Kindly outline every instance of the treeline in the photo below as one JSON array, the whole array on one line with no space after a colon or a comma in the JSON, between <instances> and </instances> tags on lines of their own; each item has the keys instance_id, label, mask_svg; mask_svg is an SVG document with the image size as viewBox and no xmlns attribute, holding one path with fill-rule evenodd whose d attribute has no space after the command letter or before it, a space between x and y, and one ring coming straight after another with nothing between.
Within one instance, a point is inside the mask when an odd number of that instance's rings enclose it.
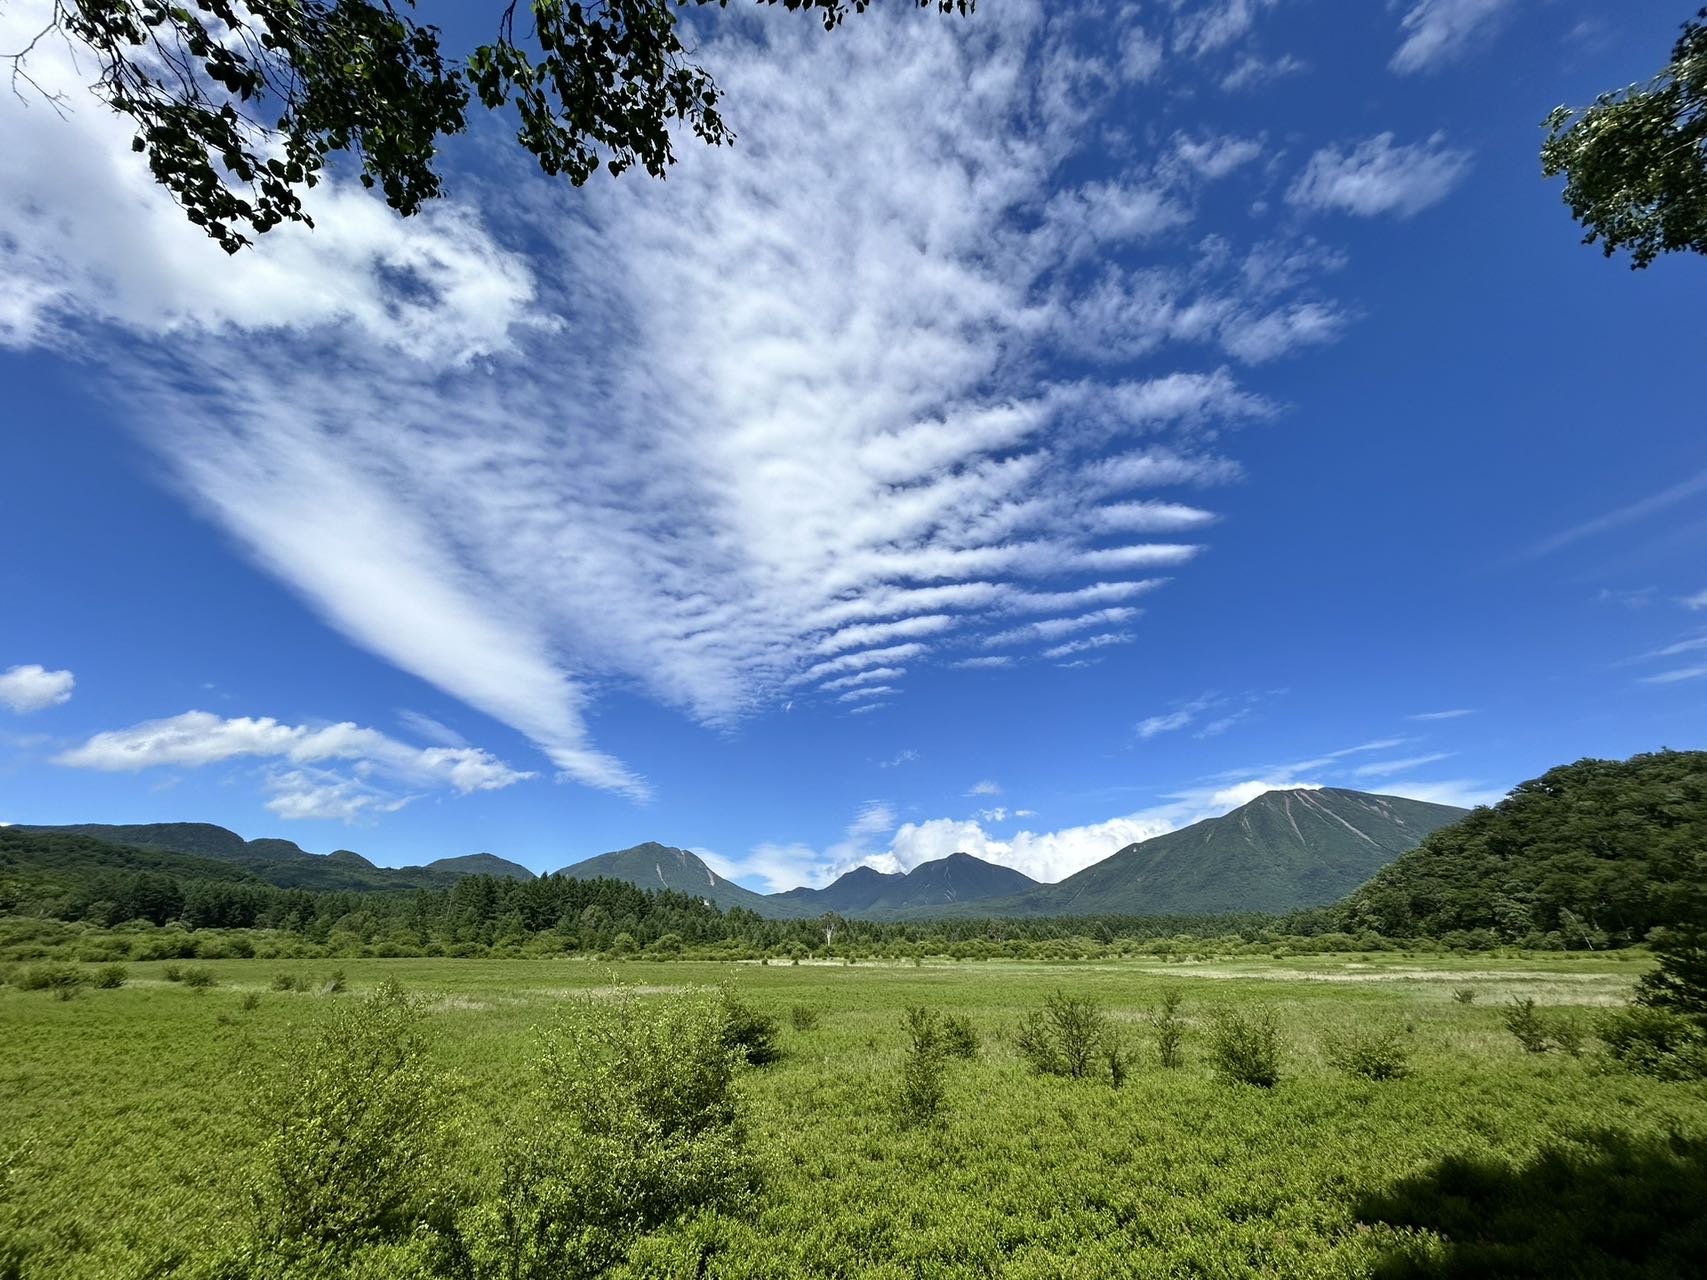
<instances>
[{"instance_id":1,"label":"treeline","mask_svg":"<svg viewBox=\"0 0 1707 1280\"><path fill-rule=\"evenodd\" d=\"M1227 939L1254 943L1275 935L1277 917L1256 913L1209 916L1123 916L874 922L830 916L806 920L774 920L740 908L723 911L701 899L668 890L642 890L624 881L544 876L529 882L482 875L465 877L446 889L383 893L288 889L269 884L246 871L200 858L109 846L85 837L0 830L0 915L82 924L113 935L101 944L117 958L183 958L241 954L442 955L453 956L574 953L776 957L904 955L916 950L983 955L1075 954L1125 943ZM5 932L13 950L25 938L58 939L61 932L14 926ZM279 937L234 942L231 931L263 931Z\"/></svg>"}]
</instances>

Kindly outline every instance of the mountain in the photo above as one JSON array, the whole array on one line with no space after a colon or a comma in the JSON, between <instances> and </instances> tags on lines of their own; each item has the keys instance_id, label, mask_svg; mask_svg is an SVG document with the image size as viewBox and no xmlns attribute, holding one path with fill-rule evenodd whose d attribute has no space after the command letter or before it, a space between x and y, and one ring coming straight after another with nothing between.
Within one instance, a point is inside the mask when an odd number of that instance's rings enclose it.
<instances>
[{"instance_id":1,"label":"mountain","mask_svg":"<svg viewBox=\"0 0 1707 1280\"><path fill-rule=\"evenodd\" d=\"M735 884L717 874L696 855L687 850L647 842L628 849L601 854L561 869L557 874L577 879L609 878L624 881L644 889L666 889L708 900L724 910L739 907L769 915L779 914L768 907L771 899Z\"/></svg>"},{"instance_id":2,"label":"mountain","mask_svg":"<svg viewBox=\"0 0 1707 1280\"><path fill-rule=\"evenodd\" d=\"M535 879L534 873L527 868L489 853L477 854L438 859L419 869L429 873L440 873L458 876L477 875L489 875L502 878L525 880ZM405 868L410 871L416 868Z\"/></svg>"},{"instance_id":3,"label":"mountain","mask_svg":"<svg viewBox=\"0 0 1707 1280\"><path fill-rule=\"evenodd\" d=\"M1650 929L1707 912L1707 751L1659 751L1622 760L1584 759L1519 784L1502 801L1428 837L1331 910L1340 929L1376 928L1393 937L1441 936L1461 931L1487 931L1503 942L1602 947L1640 942Z\"/></svg>"},{"instance_id":4,"label":"mountain","mask_svg":"<svg viewBox=\"0 0 1707 1280\"><path fill-rule=\"evenodd\" d=\"M768 896L766 913L775 915L782 904L814 916L827 911L873 919L892 918L902 914L927 915L947 907L1009 897L1039 886L1038 882L1014 869L990 863L961 851L922 864L905 873L884 873L868 867L854 868L823 889L796 889Z\"/></svg>"},{"instance_id":5,"label":"mountain","mask_svg":"<svg viewBox=\"0 0 1707 1280\"><path fill-rule=\"evenodd\" d=\"M233 831L208 823L162 823L158 824L77 824L62 826L18 826L16 830L43 834L82 837L135 850L154 850L232 864L278 887L317 890L379 891L445 887L466 876L482 874L532 880L534 873L521 866L486 853L441 859L423 866L383 869L353 850L340 850L328 855L314 854L283 838L245 839Z\"/></svg>"},{"instance_id":6,"label":"mountain","mask_svg":"<svg viewBox=\"0 0 1707 1280\"><path fill-rule=\"evenodd\" d=\"M1431 832L1465 817L1467 809L1335 788L1269 791L1230 813L1128 846L1056 884L1044 885L1014 899L980 904L980 913L1027 915L1186 914L1249 911L1280 912L1331 903L1362 884L1393 859L1420 844Z\"/></svg>"}]
</instances>

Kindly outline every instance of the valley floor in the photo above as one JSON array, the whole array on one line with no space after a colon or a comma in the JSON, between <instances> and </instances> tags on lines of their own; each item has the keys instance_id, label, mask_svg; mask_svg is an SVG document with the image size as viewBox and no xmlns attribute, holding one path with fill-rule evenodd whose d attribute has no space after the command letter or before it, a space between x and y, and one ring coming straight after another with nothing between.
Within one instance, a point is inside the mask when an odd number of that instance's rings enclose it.
<instances>
[{"instance_id":1,"label":"valley floor","mask_svg":"<svg viewBox=\"0 0 1707 1280\"><path fill-rule=\"evenodd\" d=\"M624 983L645 991L730 981L746 1001L782 1018L782 1060L742 1074L744 1102L764 1185L745 1212L692 1217L641 1239L621 1274L655 1277L1267 1277L1679 1275L1707 1262L1707 1087L1632 1076L1605 1065L1588 1038L1582 1055L1525 1053L1502 1024L1501 1008L1515 996L1582 1019L1623 1000L1644 962L1613 954L1518 959L1389 955L1194 962L750 964L455 960L209 961L210 989L165 981L163 963L129 964L127 985L54 1001L47 992L0 988L0 1163L12 1154L2 1229L30 1247L21 1274L31 1280L91 1280L181 1274L246 1228L242 1174L255 1134L238 1067L265 1057L288 1030L392 977L431 1000L436 1051L457 1098L468 1179L491 1180L496 1140L533 1051L533 1031L567 995ZM1057 989L1096 1000L1124 1029L1135 1065L1124 1086L1030 1075L1011 1041L1018 1019ZM947 1106L938 1124L904 1128L893 1111L909 1004L966 1014L984 1041L977 1058L950 1063ZM1271 1090L1222 1082L1206 1062L1206 1022L1218 1009L1272 1005L1286 1033L1282 1080ZM1410 1076L1374 1084L1329 1066L1325 1047L1354 1030L1394 1028L1410 1050ZM1181 990L1189 1026L1183 1068L1159 1067L1145 1015L1169 986ZM273 991L278 973L309 977L311 992ZM788 1016L796 1005L818 1011L817 1026L798 1031ZM344 995L319 989L336 967L347 975Z\"/></svg>"}]
</instances>

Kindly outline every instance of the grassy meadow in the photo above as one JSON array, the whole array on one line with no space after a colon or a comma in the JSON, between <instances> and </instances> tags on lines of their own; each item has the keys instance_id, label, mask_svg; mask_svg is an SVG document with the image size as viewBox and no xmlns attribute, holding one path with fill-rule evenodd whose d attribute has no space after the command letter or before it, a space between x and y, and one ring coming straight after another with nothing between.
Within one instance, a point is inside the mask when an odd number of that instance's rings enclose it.
<instances>
[{"instance_id":1,"label":"grassy meadow","mask_svg":"<svg viewBox=\"0 0 1707 1280\"><path fill-rule=\"evenodd\" d=\"M197 962L215 984L201 989L167 979L165 962L129 964L124 985L55 1000L51 992L0 987L0 1162L7 1162L0 1227L13 1246L13 1274L40 1280L188 1275L249 1228L245 1173L260 1134L245 1074L276 1059L289 1034L392 977L428 1002L432 1055L453 1099L457 1174L472 1188L493 1185L500 1139L537 1048L536 1029L571 997L624 984L645 995L720 982L780 1021L781 1060L741 1071L739 1093L762 1181L743 1209L688 1216L640 1238L615 1274L660 1277L1316 1277L1526 1275L1679 1275L1680 1260L1707 1260L1707 1085L1656 1081L1610 1068L1587 1037L1580 1052L1525 1053L1504 1024L1502 1010L1515 996L1588 1029L1595 1011L1621 1004L1645 962L1620 953L1522 958L1355 956L1186 961L739 964L427 959ZM1019 1020L1057 990L1094 1000L1117 1025L1132 1062L1124 1085L1032 1074L1013 1043ZM966 1014L983 1043L975 1057L948 1061L946 1103L934 1122L907 1125L896 1112L907 1006ZM1207 1058L1214 1014L1266 1006L1277 1014L1284 1042L1280 1082L1269 1090L1220 1079ZM1361 1080L1329 1062L1337 1042L1393 1030L1409 1055L1404 1079ZM1184 1065L1160 1067L1148 1015L1168 988L1183 994ZM304 977L307 991L275 991L278 974ZM334 969L344 973L344 991L324 990Z\"/></svg>"}]
</instances>

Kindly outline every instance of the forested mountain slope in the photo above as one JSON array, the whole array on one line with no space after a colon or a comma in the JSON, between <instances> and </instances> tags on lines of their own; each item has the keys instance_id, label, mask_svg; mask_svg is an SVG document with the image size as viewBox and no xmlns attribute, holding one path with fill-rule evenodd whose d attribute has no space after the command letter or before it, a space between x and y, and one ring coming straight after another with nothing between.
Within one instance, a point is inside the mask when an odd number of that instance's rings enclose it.
<instances>
[{"instance_id":1,"label":"forested mountain slope","mask_svg":"<svg viewBox=\"0 0 1707 1280\"><path fill-rule=\"evenodd\" d=\"M1455 931L1486 930L1513 943L1554 934L1568 945L1617 945L1641 940L1648 930L1696 909L1707 890L1707 751L1661 751L1618 761L1584 759L1518 785L1503 801L1433 835L1386 868L1334 909L1343 929L1373 928L1390 936L1441 936Z\"/></svg>"}]
</instances>

